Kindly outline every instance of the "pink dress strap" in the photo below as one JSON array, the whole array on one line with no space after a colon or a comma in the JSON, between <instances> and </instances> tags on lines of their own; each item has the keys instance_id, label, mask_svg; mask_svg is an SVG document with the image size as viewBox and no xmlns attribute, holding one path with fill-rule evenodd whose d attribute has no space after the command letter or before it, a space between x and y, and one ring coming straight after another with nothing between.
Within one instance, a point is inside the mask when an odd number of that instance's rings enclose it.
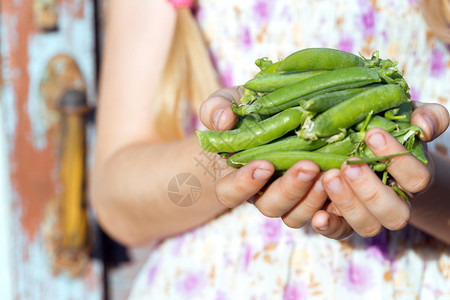
<instances>
[{"instance_id":1,"label":"pink dress strap","mask_svg":"<svg viewBox=\"0 0 450 300\"><path fill-rule=\"evenodd\" d=\"M176 9L181 8L179 7L184 7L191 8L193 5L194 4L194 0L168 0L169 3Z\"/></svg>"}]
</instances>

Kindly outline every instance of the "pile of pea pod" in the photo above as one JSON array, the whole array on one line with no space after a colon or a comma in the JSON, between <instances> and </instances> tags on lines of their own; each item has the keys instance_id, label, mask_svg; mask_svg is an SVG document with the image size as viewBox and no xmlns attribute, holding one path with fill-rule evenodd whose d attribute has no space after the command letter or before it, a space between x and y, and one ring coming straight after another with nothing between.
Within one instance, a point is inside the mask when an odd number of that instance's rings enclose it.
<instances>
[{"instance_id":1,"label":"pile of pea pod","mask_svg":"<svg viewBox=\"0 0 450 300\"><path fill-rule=\"evenodd\" d=\"M307 48L296 52L275 63L265 58L258 59L255 64L260 68L260 72L243 85L244 93L239 102L233 104L233 110L239 117L239 121L234 129L226 131L196 131L201 146L205 151L218 153L227 158L228 165L239 168L254 159L266 159L274 165L277 174L281 174L299 160L312 160L323 170L338 168L350 157L362 158L355 163L367 162L387 185L390 177L386 169L390 157L375 157L364 141L365 132L374 127L380 127L391 133L410 152L422 162L427 165L424 149L417 135L423 133L419 127L411 125L410 120L413 109L410 98L408 85L395 63L388 59L380 59L377 50L370 59L339 50L326 48ZM392 187L401 195L406 197L393 183Z\"/></svg>"}]
</instances>

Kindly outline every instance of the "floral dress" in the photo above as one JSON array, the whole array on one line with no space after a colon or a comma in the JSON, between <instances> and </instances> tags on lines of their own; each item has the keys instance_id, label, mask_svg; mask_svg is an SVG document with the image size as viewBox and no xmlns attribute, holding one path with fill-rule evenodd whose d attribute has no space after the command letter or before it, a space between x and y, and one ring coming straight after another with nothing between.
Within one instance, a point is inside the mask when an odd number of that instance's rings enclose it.
<instances>
[{"instance_id":1,"label":"floral dress","mask_svg":"<svg viewBox=\"0 0 450 300\"><path fill-rule=\"evenodd\" d=\"M244 204L194 230L162 242L154 249L137 279L130 295L132 299L310 299L450 299L450 247L410 226L398 231L383 230L377 237L365 239L355 235L343 241L331 240L315 233L309 225L299 229L287 228L280 219L264 217L252 204ZM197 17L225 86L241 85L258 71L254 64L255 58L266 57L276 60L305 47L330 47L370 56L373 51L379 50L381 57L398 61L410 86L413 100L439 102L449 109L450 81L450 47L431 36L422 17L416 0L338 0L334 1L316 0L226 0L200 0ZM450 136L448 132L428 147L449 156Z\"/></svg>"}]
</instances>

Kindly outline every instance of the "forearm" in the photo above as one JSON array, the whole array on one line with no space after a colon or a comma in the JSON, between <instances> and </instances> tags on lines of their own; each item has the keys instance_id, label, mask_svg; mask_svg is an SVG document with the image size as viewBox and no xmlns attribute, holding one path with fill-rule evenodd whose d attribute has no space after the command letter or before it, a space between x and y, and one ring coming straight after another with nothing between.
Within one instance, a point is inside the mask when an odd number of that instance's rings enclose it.
<instances>
[{"instance_id":1,"label":"forearm","mask_svg":"<svg viewBox=\"0 0 450 300\"><path fill-rule=\"evenodd\" d=\"M443 241L450 244L450 163L450 159L442 155L435 153L430 153L435 169L435 178L433 184L426 192L415 197L411 200L412 212L410 223L414 226Z\"/></svg>"},{"instance_id":2,"label":"forearm","mask_svg":"<svg viewBox=\"0 0 450 300\"><path fill-rule=\"evenodd\" d=\"M93 176L93 189L92 193L95 207L100 224L112 237L128 245L135 245L177 234L195 227L213 218L225 210L224 206L220 204L215 195L214 172L212 164L203 156L195 136L181 141L168 144L147 144L133 145L123 149L117 153L102 165L96 167ZM174 203L170 198L168 192L169 182L179 173L188 173L198 178L201 184L201 196L192 206L182 207ZM185 195L189 193L188 189L180 188L179 194ZM202 166L209 168L205 170Z\"/></svg>"}]
</instances>

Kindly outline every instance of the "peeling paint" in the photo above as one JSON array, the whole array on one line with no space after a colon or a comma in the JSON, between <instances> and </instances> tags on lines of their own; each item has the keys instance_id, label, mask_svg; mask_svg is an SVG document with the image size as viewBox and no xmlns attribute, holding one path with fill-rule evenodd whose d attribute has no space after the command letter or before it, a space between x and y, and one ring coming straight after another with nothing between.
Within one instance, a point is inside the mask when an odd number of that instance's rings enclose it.
<instances>
[{"instance_id":1,"label":"peeling paint","mask_svg":"<svg viewBox=\"0 0 450 300\"><path fill-rule=\"evenodd\" d=\"M57 32L36 34L30 37L28 44L29 61L28 68L28 72L30 75L30 90L28 100L28 115L30 116L33 144L36 149L41 150L45 148L47 138L46 133L50 126L58 120L47 108L39 92L39 85L45 72L46 65L51 58L59 54L66 54L74 58L80 68L84 78L90 82L94 82L94 75L91 70L94 63L93 56L82 55L86 53L94 53L92 41L94 40L92 25L88 22L73 22L70 14L67 9L62 9L59 16L59 28L71 37L68 41L66 36ZM93 18L93 8L87 4L83 14L89 18ZM94 94L89 96L93 98Z\"/></svg>"},{"instance_id":2,"label":"peeling paint","mask_svg":"<svg viewBox=\"0 0 450 300\"><path fill-rule=\"evenodd\" d=\"M12 288L12 280L11 276L13 267L11 259L12 245L11 241L10 218L10 208L11 194L9 176L9 170L7 158L6 136L5 135L3 124L4 117L2 108L0 105L0 281L2 284L2 288L1 293L2 299L7 300L13 299Z\"/></svg>"},{"instance_id":3,"label":"peeling paint","mask_svg":"<svg viewBox=\"0 0 450 300\"><path fill-rule=\"evenodd\" d=\"M91 266L91 272L88 272L84 278L73 278L66 274L61 274L57 276L53 274L47 259L44 247L42 247L43 241L42 235L39 233L31 243L22 233L16 236L16 243L20 245L26 245L26 247L19 247L15 249L13 260L15 267L15 272L21 276L15 276L15 299L78 299L97 300L102 299L102 291L100 287L99 275L103 269L99 261L94 261ZM27 263L23 263L20 259L24 256L28 256ZM85 282L93 282L95 288L88 287ZM12 227L17 228L21 224L13 221ZM21 213L17 211L13 213L13 220L19 220L18 216L14 216L15 213Z\"/></svg>"},{"instance_id":4,"label":"peeling paint","mask_svg":"<svg viewBox=\"0 0 450 300\"><path fill-rule=\"evenodd\" d=\"M1 252L0 261L1 299L99 299L103 298L102 283L102 264L98 261L90 261L87 273L78 278L72 278L67 273L55 274L51 267L43 236L43 210L49 200L57 194L59 179L57 156L58 146L51 138L49 127L54 122L39 94L39 86L46 64L51 57L60 53L66 53L75 58L88 85L87 92L91 102L95 99L95 82L94 35L93 22L94 10L93 1L77 0L58 0L59 6L58 32L42 33L36 30L33 18L33 1L13 0L0 0L2 10L0 18L0 28L1 42L0 49L3 84L1 95L0 119L4 132L0 132L0 212L1 216L0 233L1 237L0 246L9 244L10 251ZM11 297L4 297L4 283L8 285ZM6 184L10 189L9 193L3 189ZM6 273L10 281L2 280ZM1 152L2 146L6 149L7 154ZM3 196L9 197L8 201L3 200ZM5 180L9 172L10 178Z\"/></svg>"}]
</instances>

